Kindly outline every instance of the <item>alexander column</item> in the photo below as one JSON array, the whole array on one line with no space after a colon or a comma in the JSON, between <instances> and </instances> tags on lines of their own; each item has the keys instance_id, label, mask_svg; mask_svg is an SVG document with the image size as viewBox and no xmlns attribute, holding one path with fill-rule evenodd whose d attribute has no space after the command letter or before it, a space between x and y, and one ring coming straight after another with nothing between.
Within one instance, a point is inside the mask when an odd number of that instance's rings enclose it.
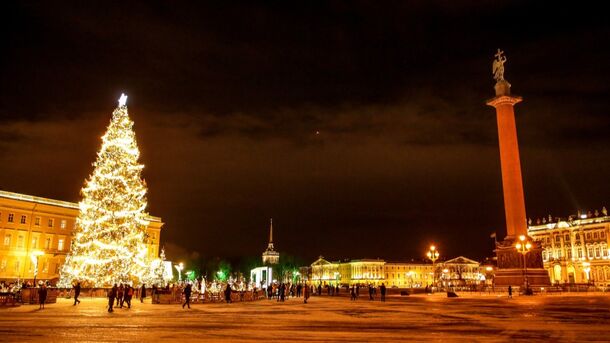
<instances>
[{"instance_id":1,"label":"alexander column","mask_svg":"<svg viewBox=\"0 0 610 343\"><path fill-rule=\"evenodd\" d=\"M523 187L514 109L514 105L522 101L522 97L511 95L510 90L511 84L504 79L504 64L507 60L502 50L498 49L493 62L493 72L496 83L494 88L496 96L486 103L496 109L502 178L507 234L504 239L496 244L496 251L498 266L494 280L495 284L501 286L542 286L550 284L549 275L543 267L542 252L540 245L528 238ZM527 249L523 248L527 245Z\"/></svg>"}]
</instances>

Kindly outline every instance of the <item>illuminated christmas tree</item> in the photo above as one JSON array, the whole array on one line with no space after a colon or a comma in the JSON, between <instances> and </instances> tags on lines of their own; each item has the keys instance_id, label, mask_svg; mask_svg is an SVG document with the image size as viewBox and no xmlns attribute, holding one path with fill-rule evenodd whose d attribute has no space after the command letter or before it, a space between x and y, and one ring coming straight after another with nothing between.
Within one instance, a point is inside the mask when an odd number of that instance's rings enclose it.
<instances>
[{"instance_id":1,"label":"illuminated christmas tree","mask_svg":"<svg viewBox=\"0 0 610 343\"><path fill-rule=\"evenodd\" d=\"M148 215L145 211L147 204L146 196L147 188L140 174L144 166L138 162L139 152L133 128L133 121L129 118L126 103L127 97L123 94L119 100L119 104L113 113L111 121L102 139L102 146L93 165L94 169L81 191L82 200L79 204L80 210L70 252L62 268L60 285L67 286L76 281L91 287L106 287L116 283L137 283L150 272L146 256L148 251L145 244Z\"/></svg>"}]
</instances>

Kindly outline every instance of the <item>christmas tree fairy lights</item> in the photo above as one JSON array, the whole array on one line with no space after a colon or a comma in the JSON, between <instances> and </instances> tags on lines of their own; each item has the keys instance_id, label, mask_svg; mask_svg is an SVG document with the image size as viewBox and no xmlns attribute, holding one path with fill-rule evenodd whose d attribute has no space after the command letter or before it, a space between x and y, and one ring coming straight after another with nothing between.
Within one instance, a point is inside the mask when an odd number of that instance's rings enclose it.
<instances>
[{"instance_id":1,"label":"christmas tree fairy lights","mask_svg":"<svg viewBox=\"0 0 610 343\"><path fill-rule=\"evenodd\" d=\"M129 283L136 284L149 281L154 273L151 269L151 264L147 257L146 230L149 223L146 219L149 215L145 212L147 205L147 186L141 175L144 166L138 162L140 152L138 148L132 121L129 117L126 104L127 96L122 94L117 108L113 111L112 118L106 132L102 137L102 145L93 164L94 169L81 191L82 199L79 205L79 213L70 251L61 270L60 285L67 286L77 281L89 287L107 287L117 283Z\"/></svg>"}]
</instances>

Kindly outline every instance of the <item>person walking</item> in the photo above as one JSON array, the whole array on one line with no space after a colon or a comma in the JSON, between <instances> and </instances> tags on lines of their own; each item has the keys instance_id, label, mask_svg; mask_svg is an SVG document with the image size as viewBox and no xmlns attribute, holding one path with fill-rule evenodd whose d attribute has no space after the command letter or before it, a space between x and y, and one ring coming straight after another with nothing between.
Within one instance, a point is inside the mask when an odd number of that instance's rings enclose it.
<instances>
[{"instance_id":1,"label":"person walking","mask_svg":"<svg viewBox=\"0 0 610 343\"><path fill-rule=\"evenodd\" d=\"M119 306L119 304L121 309L123 307L124 297L124 292L125 290L123 284L121 283L118 289L117 294L117 301L116 305Z\"/></svg>"},{"instance_id":2,"label":"person walking","mask_svg":"<svg viewBox=\"0 0 610 343\"><path fill-rule=\"evenodd\" d=\"M231 297L232 290L229 283L227 283L227 286L224 292L225 298L226 303L230 303L232 302Z\"/></svg>"},{"instance_id":3,"label":"person walking","mask_svg":"<svg viewBox=\"0 0 610 343\"><path fill-rule=\"evenodd\" d=\"M381 301L384 302L385 302L386 291L386 287L383 282L380 287Z\"/></svg>"},{"instance_id":4,"label":"person walking","mask_svg":"<svg viewBox=\"0 0 610 343\"><path fill-rule=\"evenodd\" d=\"M299 283L296 287L296 296L300 298L301 296L302 289L302 285Z\"/></svg>"},{"instance_id":5,"label":"person walking","mask_svg":"<svg viewBox=\"0 0 610 343\"><path fill-rule=\"evenodd\" d=\"M185 301L182 306L183 310L186 304L190 310L190 299L192 290L191 285L190 283L187 283L183 291L184 297L185 297Z\"/></svg>"},{"instance_id":6,"label":"person walking","mask_svg":"<svg viewBox=\"0 0 610 343\"><path fill-rule=\"evenodd\" d=\"M39 289L38 291L39 301L39 309L44 309L47 295L47 288L45 284L43 283Z\"/></svg>"},{"instance_id":7,"label":"person walking","mask_svg":"<svg viewBox=\"0 0 610 343\"><path fill-rule=\"evenodd\" d=\"M284 302L285 300L286 290L286 286L283 282L280 286L280 297L279 297L281 302Z\"/></svg>"},{"instance_id":8,"label":"person walking","mask_svg":"<svg viewBox=\"0 0 610 343\"><path fill-rule=\"evenodd\" d=\"M512 287L513 286L509 285L508 290L508 297L511 298L512 298Z\"/></svg>"},{"instance_id":9,"label":"person walking","mask_svg":"<svg viewBox=\"0 0 610 343\"><path fill-rule=\"evenodd\" d=\"M116 296L117 296L118 289L117 284L113 284L115 285L109 290L108 295L108 312L113 312L113 308Z\"/></svg>"},{"instance_id":10,"label":"person walking","mask_svg":"<svg viewBox=\"0 0 610 343\"><path fill-rule=\"evenodd\" d=\"M128 308L131 308L131 301L133 296L134 290L134 289L131 285L127 285L125 291L125 296L124 294L125 300L126 304L127 302Z\"/></svg>"},{"instance_id":11,"label":"person walking","mask_svg":"<svg viewBox=\"0 0 610 343\"><path fill-rule=\"evenodd\" d=\"M370 283L369 286L369 290L368 288L369 296L369 300L372 300L370 301L374 300L373 295L373 287Z\"/></svg>"},{"instance_id":12,"label":"person walking","mask_svg":"<svg viewBox=\"0 0 610 343\"><path fill-rule=\"evenodd\" d=\"M352 286L351 289L350 299L355 301L357 297L356 294L355 290L355 286Z\"/></svg>"},{"instance_id":13,"label":"person walking","mask_svg":"<svg viewBox=\"0 0 610 343\"><path fill-rule=\"evenodd\" d=\"M318 286L318 291L317 295L320 296L322 295L322 287L321 282Z\"/></svg>"},{"instance_id":14,"label":"person walking","mask_svg":"<svg viewBox=\"0 0 610 343\"><path fill-rule=\"evenodd\" d=\"M76 282L78 283L74 286L74 304L73 306L77 305L77 303L80 304L80 300L78 298L80 294L81 290L81 287L80 282Z\"/></svg>"},{"instance_id":15,"label":"person walking","mask_svg":"<svg viewBox=\"0 0 610 343\"><path fill-rule=\"evenodd\" d=\"M140 300L142 304L143 302L146 297L146 285L144 284L142 284L140 291Z\"/></svg>"},{"instance_id":16,"label":"person walking","mask_svg":"<svg viewBox=\"0 0 610 343\"><path fill-rule=\"evenodd\" d=\"M303 288L304 292L303 293L304 303L307 304L307 301L310 296L310 286L309 288L306 284Z\"/></svg>"}]
</instances>

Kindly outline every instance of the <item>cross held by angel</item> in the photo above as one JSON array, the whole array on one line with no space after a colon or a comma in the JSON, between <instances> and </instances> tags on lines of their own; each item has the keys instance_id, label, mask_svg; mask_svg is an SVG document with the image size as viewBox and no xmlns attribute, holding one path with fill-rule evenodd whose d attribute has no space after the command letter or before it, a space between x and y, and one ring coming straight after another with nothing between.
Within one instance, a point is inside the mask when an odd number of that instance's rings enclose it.
<instances>
[{"instance_id":1,"label":"cross held by angel","mask_svg":"<svg viewBox=\"0 0 610 343\"><path fill-rule=\"evenodd\" d=\"M492 70L494 77L495 80L499 82L504 80L504 64L507 60L506 56L504 56L504 52L500 49L498 49L496 54L494 55L495 57L494 62L493 60Z\"/></svg>"}]
</instances>

